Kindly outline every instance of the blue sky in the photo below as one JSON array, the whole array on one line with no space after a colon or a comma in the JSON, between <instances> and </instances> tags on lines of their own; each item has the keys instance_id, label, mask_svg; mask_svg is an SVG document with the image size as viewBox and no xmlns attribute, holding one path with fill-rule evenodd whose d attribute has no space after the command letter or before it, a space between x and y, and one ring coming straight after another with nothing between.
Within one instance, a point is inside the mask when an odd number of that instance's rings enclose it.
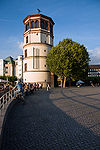
<instances>
[{"instance_id":1,"label":"blue sky","mask_svg":"<svg viewBox=\"0 0 100 150\"><path fill-rule=\"evenodd\" d=\"M81 43L79 44L84 44L87 48L90 55L91 60L91 64L95 63L96 64L100 63L100 0L49 0L51 1L43 0L35 0L37 1L29 0L0 0L0 58L6 58L7 56L11 56L15 58L19 55L22 54L23 37L24 29L23 19L28 15L37 13L37 8L39 8L42 12L42 14L52 17L55 23L54 28L54 46L58 44L58 42L64 39L65 38L72 38L72 40Z\"/></svg>"}]
</instances>

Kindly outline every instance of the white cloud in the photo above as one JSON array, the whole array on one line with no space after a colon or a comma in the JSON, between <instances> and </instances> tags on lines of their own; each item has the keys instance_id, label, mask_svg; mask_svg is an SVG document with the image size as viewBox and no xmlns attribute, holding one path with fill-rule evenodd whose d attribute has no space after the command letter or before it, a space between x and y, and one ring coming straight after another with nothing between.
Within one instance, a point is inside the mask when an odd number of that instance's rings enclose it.
<instances>
[{"instance_id":1,"label":"white cloud","mask_svg":"<svg viewBox=\"0 0 100 150\"><path fill-rule=\"evenodd\" d=\"M21 42L18 41L17 43L20 49L23 50L23 46L24 44L25 43Z\"/></svg>"},{"instance_id":2,"label":"white cloud","mask_svg":"<svg viewBox=\"0 0 100 150\"><path fill-rule=\"evenodd\" d=\"M100 47L98 47L93 50L88 50L90 58L91 59L90 64L100 64Z\"/></svg>"}]
</instances>

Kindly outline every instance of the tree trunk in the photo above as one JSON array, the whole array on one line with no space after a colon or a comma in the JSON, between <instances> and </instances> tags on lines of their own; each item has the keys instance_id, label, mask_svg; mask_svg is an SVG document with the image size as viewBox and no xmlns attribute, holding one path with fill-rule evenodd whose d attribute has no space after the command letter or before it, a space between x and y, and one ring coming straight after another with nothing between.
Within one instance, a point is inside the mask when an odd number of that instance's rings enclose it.
<instances>
[{"instance_id":1,"label":"tree trunk","mask_svg":"<svg viewBox=\"0 0 100 150\"><path fill-rule=\"evenodd\" d=\"M63 80L61 80L61 88L63 88Z\"/></svg>"},{"instance_id":2,"label":"tree trunk","mask_svg":"<svg viewBox=\"0 0 100 150\"><path fill-rule=\"evenodd\" d=\"M64 75L64 79L63 88L65 88L66 81L66 77Z\"/></svg>"},{"instance_id":3,"label":"tree trunk","mask_svg":"<svg viewBox=\"0 0 100 150\"><path fill-rule=\"evenodd\" d=\"M69 81L69 86L71 89L71 81Z\"/></svg>"}]
</instances>

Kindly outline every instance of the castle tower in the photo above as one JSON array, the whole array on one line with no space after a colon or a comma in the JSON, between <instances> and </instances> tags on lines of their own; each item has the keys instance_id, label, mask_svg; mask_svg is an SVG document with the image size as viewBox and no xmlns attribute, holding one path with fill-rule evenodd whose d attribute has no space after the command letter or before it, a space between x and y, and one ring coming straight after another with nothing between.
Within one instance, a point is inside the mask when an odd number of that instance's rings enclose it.
<instances>
[{"instance_id":1,"label":"castle tower","mask_svg":"<svg viewBox=\"0 0 100 150\"><path fill-rule=\"evenodd\" d=\"M28 15L23 21L24 25L25 25L24 38L24 46L23 53L24 57L23 64L23 81L26 82L34 83L35 82L42 83L44 88L46 85L46 83L50 83L50 73L46 64L46 60L49 49L51 49L53 45L53 27L54 23L52 19L50 17L40 14L36 14L32 15Z\"/></svg>"}]
</instances>

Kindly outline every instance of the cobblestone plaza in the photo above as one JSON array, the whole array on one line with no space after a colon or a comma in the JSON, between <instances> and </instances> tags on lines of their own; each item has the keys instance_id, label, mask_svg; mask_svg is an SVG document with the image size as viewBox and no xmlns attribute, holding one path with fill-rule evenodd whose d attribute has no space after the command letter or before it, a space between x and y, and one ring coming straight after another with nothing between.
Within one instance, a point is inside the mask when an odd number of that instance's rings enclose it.
<instances>
[{"instance_id":1,"label":"cobblestone plaza","mask_svg":"<svg viewBox=\"0 0 100 150\"><path fill-rule=\"evenodd\" d=\"M17 103L12 109L7 119L4 129L3 137L2 142L2 146L1 150L100 150L100 88L98 87L92 88L94 87L83 87L81 88L70 88L62 89L58 88L47 91L44 89L34 92L34 95L27 96L25 99L26 100L26 104Z\"/></svg>"}]
</instances>

